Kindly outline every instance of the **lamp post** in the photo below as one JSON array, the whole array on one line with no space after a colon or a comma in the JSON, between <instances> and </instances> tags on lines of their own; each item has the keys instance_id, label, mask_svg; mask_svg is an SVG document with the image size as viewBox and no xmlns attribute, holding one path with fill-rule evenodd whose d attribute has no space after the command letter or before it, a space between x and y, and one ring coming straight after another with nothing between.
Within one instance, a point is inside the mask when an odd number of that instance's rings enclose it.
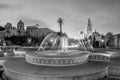
<instances>
[{"instance_id":1,"label":"lamp post","mask_svg":"<svg viewBox=\"0 0 120 80\"><path fill-rule=\"evenodd\" d=\"M27 41L30 47L32 40L31 38L30 38L28 38Z\"/></svg>"},{"instance_id":2,"label":"lamp post","mask_svg":"<svg viewBox=\"0 0 120 80\"><path fill-rule=\"evenodd\" d=\"M104 48L105 48L105 38L103 34L102 33L101 40L102 44L101 47Z\"/></svg>"},{"instance_id":3,"label":"lamp post","mask_svg":"<svg viewBox=\"0 0 120 80\"><path fill-rule=\"evenodd\" d=\"M104 48L105 46L105 40L103 39L101 39L102 45L101 47Z\"/></svg>"}]
</instances>

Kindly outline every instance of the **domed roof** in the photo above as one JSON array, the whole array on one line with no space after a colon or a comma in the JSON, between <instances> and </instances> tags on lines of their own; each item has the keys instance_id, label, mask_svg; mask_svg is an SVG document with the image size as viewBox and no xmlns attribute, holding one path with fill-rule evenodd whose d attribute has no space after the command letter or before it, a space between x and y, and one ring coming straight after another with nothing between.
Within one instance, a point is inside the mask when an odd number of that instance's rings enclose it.
<instances>
[{"instance_id":1,"label":"domed roof","mask_svg":"<svg viewBox=\"0 0 120 80\"><path fill-rule=\"evenodd\" d=\"M91 34L94 36L100 36L100 35L96 30Z\"/></svg>"},{"instance_id":2,"label":"domed roof","mask_svg":"<svg viewBox=\"0 0 120 80\"><path fill-rule=\"evenodd\" d=\"M17 23L20 24L24 24L22 20L21 20Z\"/></svg>"},{"instance_id":3,"label":"domed roof","mask_svg":"<svg viewBox=\"0 0 120 80\"><path fill-rule=\"evenodd\" d=\"M8 22L7 24L6 22L6 26L11 26L12 28L12 24Z\"/></svg>"}]
</instances>

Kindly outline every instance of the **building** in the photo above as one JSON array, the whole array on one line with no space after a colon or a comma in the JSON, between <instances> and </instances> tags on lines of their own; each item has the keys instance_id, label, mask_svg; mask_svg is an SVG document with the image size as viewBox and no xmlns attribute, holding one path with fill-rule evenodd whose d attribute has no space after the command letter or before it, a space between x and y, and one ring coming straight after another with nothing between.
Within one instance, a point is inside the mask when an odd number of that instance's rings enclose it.
<instances>
[{"instance_id":1,"label":"building","mask_svg":"<svg viewBox=\"0 0 120 80\"><path fill-rule=\"evenodd\" d=\"M18 35L17 30L17 28L16 27L12 27L11 33L13 37L14 36Z\"/></svg>"},{"instance_id":2,"label":"building","mask_svg":"<svg viewBox=\"0 0 120 80\"><path fill-rule=\"evenodd\" d=\"M27 26L26 35L30 37L40 37L44 35L45 36L50 33L54 32L54 31L48 28L39 28L36 26Z\"/></svg>"},{"instance_id":3,"label":"building","mask_svg":"<svg viewBox=\"0 0 120 80\"><path fill-rule=\"evenodd\" d=\"M113 47L116 48L120 48L120 34L117 34L113 35Z\"/></svg>"},{"instance_id":4,"label":"building","mask_svg":"<svg viewBox=\"0 0 120 80\"><path fill-rule=\"evenodd\" d=\"M22 20L20 20L17 24L17 32L18 36L25 36L25 33L24 24Z\"/></svg>"},{"instance_id":5,"label":"building","mask_svg":"<svg viewBox=\"0 0 120 80\"><path fill-rule=\"evenodd\" d=\"M0 38L3 38L4 37L4 33L5 29L4 27L0 26Z\"/></svg>"},{"instance_id":6,"label":"building","mask_svg":"<svg viewBox=\"0 0 120 80\"><path fill-rule=\"evenodd\" d=\"M5 27L5 31L4 35L5 37L9 37L13 35L11 34L12 28L12 24L10 23L5 23L7 24L3 27Z\"/></svg>"},{"instance_id":7,"label":"building","mask_svg":"<svg viewBox=\"0 0 120 80\"><path fill-rule=\"evenodd\" d=\"M4 40L4 36L5 28L1 26L0 26L0 44L1 46L1 42Z\"/></svg>"},{"instance_id":8,"label":"building","mask_svg":"<svg viewBox=\"0 0 120 80\"><path fill-rule=\"evenodd\" d=\"M5 26L4 37L8 37L15 36L19 33L17 33L17 28L12 26L12 24L11 23L7 23Z\"/></svg>"},{"instance_id":9,"label":"building","mask_svg":"<svg viewBox=\"0 0 120 80\"><path fill-rule=\"evenodd\" d=\"M6 37L17 36L25 36L25 33L24 24L22 20L20 20L17 24L17 28L12 26L12 24L10 23L8 23L4 26L5 28L4 36Z\"/></svg>"},{"instance_id":10,"label":"building","mask_svg":"<svg viewBox=\"0 0 120 80\"><path fill-rule=\"evenodd\" d=\"M88 39L90 40L92 45L94 46L92 47L105 47L105 44L104 35L102 35L98 32L96 30L91 34L93 35L90 35Z\"/></svg>"},{"instance_id":11,"label":"building","mask_svg":"<svg viewBox=\"0 0 120 80\"><path fill-rule=\"evenodd\" d=\"M105 47L105 44L104 35L102 35L98 32L95 30L94 32L93 28L90 17L88 20L86 31L85 29L86 33L85 36L87 40L91 41L90 42L93 46L94 47Z\"/></svg>"}]
</instances>

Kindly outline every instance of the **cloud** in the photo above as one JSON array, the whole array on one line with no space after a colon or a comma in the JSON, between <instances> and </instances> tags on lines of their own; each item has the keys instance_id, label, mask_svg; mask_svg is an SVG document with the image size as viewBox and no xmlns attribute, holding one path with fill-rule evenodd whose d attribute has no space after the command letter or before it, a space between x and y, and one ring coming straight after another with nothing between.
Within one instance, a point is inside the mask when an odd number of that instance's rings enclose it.
<instances>
[{"instance_id":1,"label":"cloud","mask_svg":"<svg viewBox=\"0 0 120 80\"><path fill-rule=\"evenodd\" d=\"M14 4L15 5L11 4L0 3L0 10L13 10L11 11L16 10L20 10L23 6L24 5L20 5Z\"/></svg>"},{"instance_id":2,"label":"cloud","mask_svg":"<svg viewBox=\"0 0 120 80\"><path fill-rule=\"evenodd\" d=\"M105 6L109 6L120 5L120 0L90 0L93 2L94 4L94 2L103 6L104 5Z\"/></svg>"},{"instance_id":3,"label":"cloud","mask_svg":"<svg viewBox=\"0 0 120 80\"><path fill-rule=\"evenodd\" d=\"M12 6L8 4L0 4L0 9L4 9L9 8Z\"/></svg>"}]
</instances>

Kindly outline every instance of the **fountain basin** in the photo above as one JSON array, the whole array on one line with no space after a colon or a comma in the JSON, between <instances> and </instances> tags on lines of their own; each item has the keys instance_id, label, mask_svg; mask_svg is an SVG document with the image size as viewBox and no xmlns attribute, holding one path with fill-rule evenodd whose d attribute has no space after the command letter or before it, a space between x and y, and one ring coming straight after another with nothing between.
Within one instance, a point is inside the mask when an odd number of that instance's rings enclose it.
<instances>
[{"instance_id":1,"label":"fountain basin","mask_svg":"<svg viewBox=\"0 0 120 80\"><path fill-rule=\"evenodd\" d=\"M108 68L108 63L100 62L88 62L84 64L80 65L70 66L57 67L51 66L47 66L33 65L26 62L24 58L22 59L18 58L20 59L15 59L7 60L3 65L5 72L4 70L5 76L6 78L10 80L96 80L100 78L103 78L106 74L107 76Z\"/></svg>"},{"instance_id":2,"label":"fountain basin","mask_svg":"<svg viewBox=\"0 0 120 80\"><path fill-rule=\"evenodd\" d=\"M80 64L82 64L88 61L89 53L84 51L80 51L74 50L66 52L59 52L58 54L58 51L52 51L48 50L50 51L43 51L33 52L35 51L31 52L27 52L26 55L26 61L31 64L39 65L50 66L70 66Z\"/></svg>"}]
</instances>

